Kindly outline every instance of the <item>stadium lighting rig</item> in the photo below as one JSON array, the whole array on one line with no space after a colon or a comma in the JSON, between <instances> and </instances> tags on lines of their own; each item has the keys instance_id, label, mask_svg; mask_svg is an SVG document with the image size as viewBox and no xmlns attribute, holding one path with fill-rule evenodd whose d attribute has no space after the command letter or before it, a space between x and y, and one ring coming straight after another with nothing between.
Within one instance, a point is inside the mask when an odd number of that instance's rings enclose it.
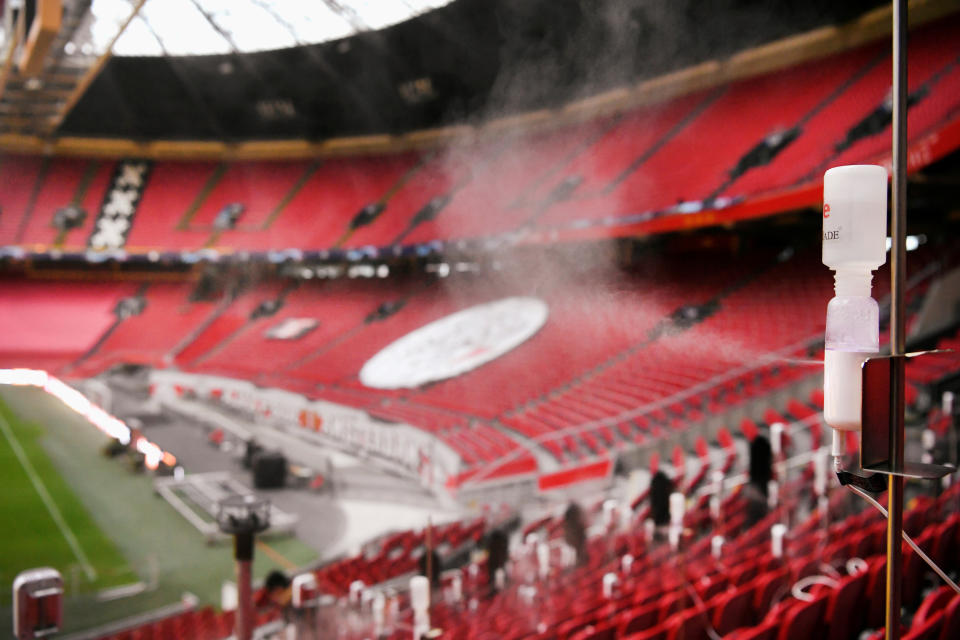
<instances>
[{"instance_id":1,"label":"stadium lighting rig","mask_svg":"<svg viewBox=\"0 0 960 640\"><path fill-rule=\"evenodd\" d=\"M144 456L144 465L153 472L163 463L172 469L176 464L176 457L169 452L165 451L119 419L87 399L82 393L43 370L23 369L0 369L0 385L36 387L57 399L73 411L86 419L104 434L116 440L124 446L130 446Z\"/></svg>"},{"instance_id":2,"label":"stadium lighting rig","mask_svg":"<svg viewBox=\"0 0 960 640\"><path fill-rule=\"evenodd\" d=\"M954 471L953 467L904 461L905 359L929 355L933 352L906 354L904 289L905 285L907 134L907 0L893 0L892 208L890 219L891 304L889 356L880 356L878 304L871 296L872 271L885 263L887 184L887 169L871 165L835 167L824 175L823 230L823 263L835 270L835 297L829 302L826 326L824 366L824 421L834 429L833 453L838 480L881 510L887 518L886 549L885 638L895 640L901 638L902 538L956 591L960 589L929 559L903 531L904 478L938 478ZM844 468L845 436L848 431L860 433L860 469ZM867 492L877 493L888 490L888 506L885 511Z\"/></svg>"}]
</instances>

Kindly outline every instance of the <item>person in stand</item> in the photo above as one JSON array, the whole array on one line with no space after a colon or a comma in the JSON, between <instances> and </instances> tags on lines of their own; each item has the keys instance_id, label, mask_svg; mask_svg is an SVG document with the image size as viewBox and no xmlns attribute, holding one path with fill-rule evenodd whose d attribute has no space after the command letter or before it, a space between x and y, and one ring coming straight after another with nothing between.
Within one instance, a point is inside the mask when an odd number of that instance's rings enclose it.
<instances>
[{"instance_id":1,"label":"person in stand","mask_svg":"<svg viewBox=\"0 0 960 640\"><path fill-rule=\"evenodd\" d=\"M427 577L430 582L432 591L436 593L440 590L441 584L441 577L442 567L440 555L434 547L424 551L419 560L419 574Z\"/></svg>"},{"instance_id":2,"label":"person in stand","mask_svg":"<svg viewBox=\"0 0 960 640\"><path fill-rule=\"evenodd\" d=\"M264 583L263 594L258 604L262 606L272 606L282 611L286 620L288 618L292 609L292 593L291 580L282 572L278 570L273 570L267 576Z\"/></svg>"},{"instance_id":3,"label":"person in stand","mask_svg":"<svg viewBox=\"0 0 960 640\"><path fill-rule=\"evenodd\" d=\"M662 470L658 470L651 479L650 493L651 509L651 516L656 527L663 527L669 524L670 520L669 505L669 497L674 490L674 486L672 481Z\"/></svg>"},{"instance_id":4,"label":"person in stand","mask_svg":"<svg viewBox=\"0 0 960 640\"><path fill-rule=\"evenodd\" d=\"M257 608L262 610L272 608L280 611L283 620L288 627L296 628L296 637L306 640L315 640L317 632L317 621L315 605L298 608L293 605L293 591L291 578L279 570L273 570L266 577L263 588L262 594L258 597ZM278 637L283 639L288 631L283 631Z\"/></svg>"},{"instance_id":5,"label":"person in stand","mask_svg":"<svg viewBox=\"0 0 960 640\"><path fill-rule=\"evenodd\" d=\"M658 470L651 478L650 493L651 518L654 525L654 541L663 541L667 539L667 532L670 522L670 515L669 506L670 496L674 490L674 483L662 470Z\"/></svg>"},{"instance_id":6,"label":"person in stand","mask_svg":"<svg viewBox=\"0 0 960 640\"><path fill-rule=\"evenodd\" d=\"M576 554L576 562L577 566L585 566L588 562L586 546L586 528L585 519L582 508L577 503L570 503L565 512L563 522L564 539L567 544L573 548Z\"/></svg>"},{"instance_id":7,"label":"person in stand","mask_svg":"<svg viewBox=\"0 0 960 640\"><path fill-rule=\"evenodd\" d=\"M769 511L768 500L768 485L773 476L772 467L773 456L771 446L768 439L758 434L750 444L749 480L743 491L747 506L746 526L750 527L764 518Z\"/></svg>"},{"instance_id":8,"label":"person in stand","mask_svg":"<svg viewBox=\"0 0 960 640\"><path fill-rule=\"evenodd\" d=\"M488 587L490 595L494 594L498 591L496 583L496 574L498 570L504 569L508 558L508 538L505 532L499 528L495 528L488 535L486 541L487 561L488 583Z\"/></svg>"},{"instance_id":9,"label":"person in stand","mask_svg":"<svg viewBox=\"0 0 960 640\"><path fill-rule=\"evenodd\" d=\"M254 457L264 449L256 440L257 439L251 437L245 444L244 453L242 460L242 466L247 469L252 469Z\"/></svg>"}]
</instances>

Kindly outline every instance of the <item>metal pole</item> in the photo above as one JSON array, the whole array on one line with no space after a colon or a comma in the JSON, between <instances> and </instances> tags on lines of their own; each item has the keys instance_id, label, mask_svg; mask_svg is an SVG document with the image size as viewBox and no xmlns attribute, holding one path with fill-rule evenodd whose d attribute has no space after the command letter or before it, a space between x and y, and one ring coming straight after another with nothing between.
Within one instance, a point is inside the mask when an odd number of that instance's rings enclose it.
<instances>
[{"instance_id":1,"label":"metal pole","mask_svg":"<svg viewBox=\"0 0 960 640\"><path fill-rule=\"evenodd\" d=\"M251 577L252 562L248 560L236 560L236 575L238 594L238 606L235 621L235 631L237 640L251 640L253 627L253 611Z\"/></svg>"},{"instance_id":2,"label":"metal pole","mask_svg":"<svg viewBox=\"0 0 960 640\"><path fill-rule=\"evenodd\" d=\"M897 356L905 354L904 313L906 200L907 84L907 0L893 0L892 50L893 70L892 154L891 271L891 355ZM886 588L886 639L900 640L902 574L902 544L901 540L903 523L904 479L901 474L904 460L904 358L893 358L891 365L891 388L890 469L888 499Z\"/></svg>"},{"instance_id":3,"label":"metal pole","mask_svg":"<svg viewBox=\"0 0 960 640\"><path fill-rule=\"evenodd\" d=\"M235 534L235 548L236 576L238 595L238 603L235 621L235 633L237 640L250 640L253 631L254 621L252 586L253 532L242 532Z\"/></svg>"}]
</instances>

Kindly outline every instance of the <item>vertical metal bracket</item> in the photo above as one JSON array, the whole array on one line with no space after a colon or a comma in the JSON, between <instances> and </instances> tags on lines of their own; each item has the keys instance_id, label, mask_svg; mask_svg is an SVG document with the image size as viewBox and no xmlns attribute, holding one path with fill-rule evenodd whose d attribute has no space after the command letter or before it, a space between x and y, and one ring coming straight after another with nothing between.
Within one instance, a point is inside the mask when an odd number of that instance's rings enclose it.
<instances>
[{"instance_id":1,"label":"vertical metal bracket","mask_svg":"<svg viewBox=\"0 0 960 640\"><path fill-rule=\"evenodd\" d=\"M879 356L868 358L862 365L862 402L861 467L865 470L884 474L914 478L937 479L957 470L952 466L901 461L897 464L890 463L894 456L890 450L890 432L892 427L891 412L892 392L894 388L894 372L893 361L899 359L905 362L909 359L921 357L934 357L947 351L933 350L894 356Z\"/></svg>"}]
</instances>

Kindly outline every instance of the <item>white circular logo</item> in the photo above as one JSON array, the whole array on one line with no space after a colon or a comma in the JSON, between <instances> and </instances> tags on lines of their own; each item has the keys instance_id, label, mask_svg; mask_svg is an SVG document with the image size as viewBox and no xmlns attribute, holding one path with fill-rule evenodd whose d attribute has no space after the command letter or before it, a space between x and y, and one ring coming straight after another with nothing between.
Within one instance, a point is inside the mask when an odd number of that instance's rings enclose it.
<instances>
[{"instance_id":1,"label":"white circular logo","mask_svg":"<svg viewBox=\"0 0 960 640\"><path fill-rule=\"evenodd\" d=\"M430 323L391 343L366 362L358 376L365 386L383 389L414 388L427 383L451 378L476 368L512 350L534 335L545 324L548 314L547 303L535 298L525 297L512 297L468 308Z\"/></svg>"}]
</instances>

